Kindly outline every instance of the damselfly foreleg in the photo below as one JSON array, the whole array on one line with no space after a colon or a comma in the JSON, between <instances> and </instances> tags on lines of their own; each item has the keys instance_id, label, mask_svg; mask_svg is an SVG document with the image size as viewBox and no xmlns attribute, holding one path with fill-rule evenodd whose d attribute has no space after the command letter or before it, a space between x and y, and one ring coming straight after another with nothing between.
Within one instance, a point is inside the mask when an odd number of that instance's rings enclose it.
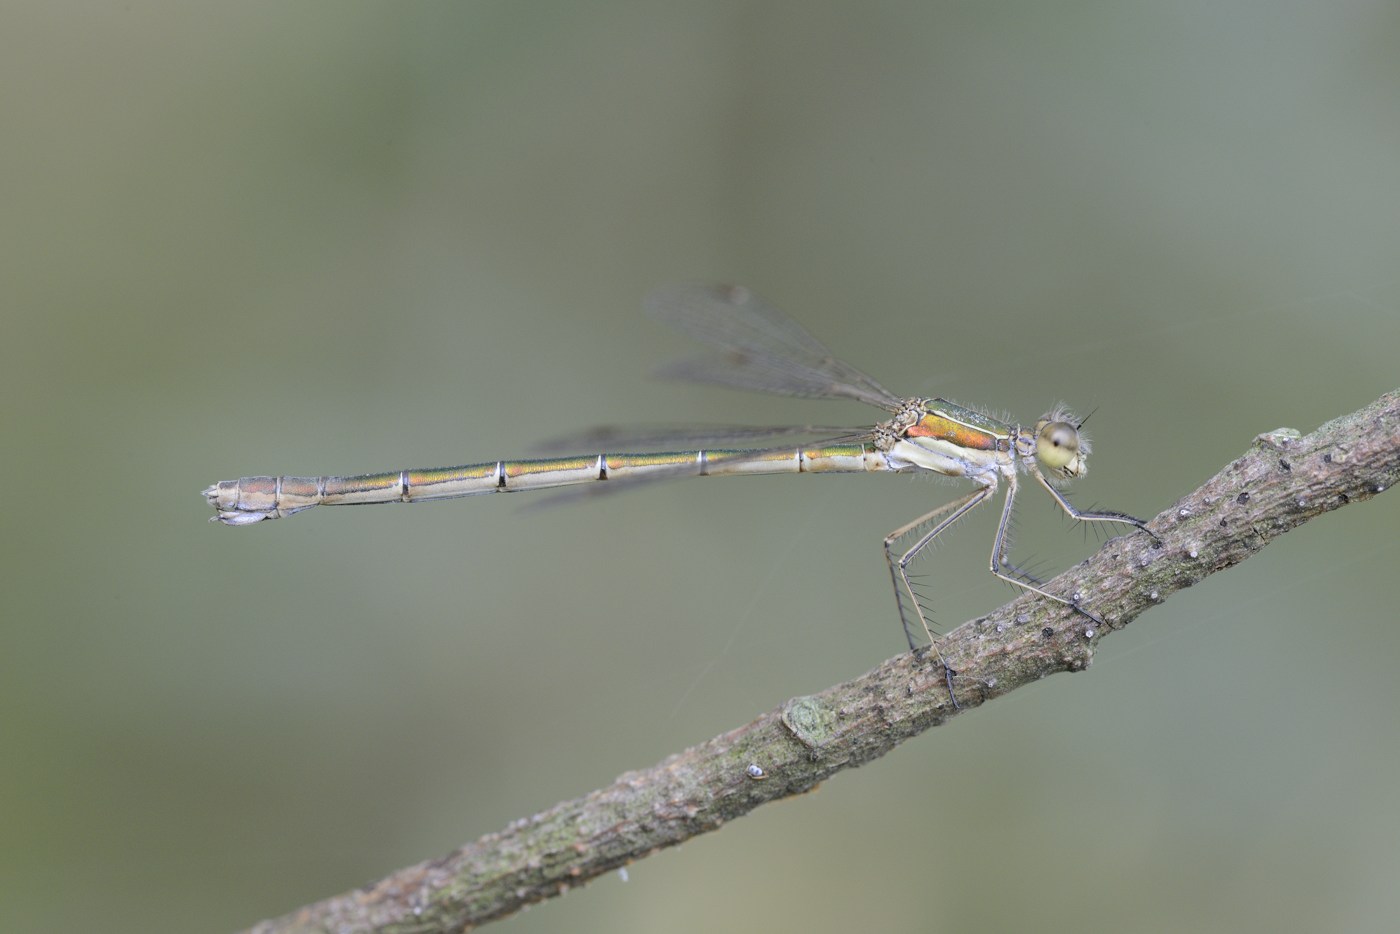
<instances>
[{"instance_id":1,"label":"damselfly foreleg","mask_svg":"<svg viewBox=\"0 0 1400 934\"><path fill-rule=\"evenodd\" d=\"M1066 514L1076 521L1089 522L1115 522L1130 525L1147 533L1156 541L1160 542L1160 538L1147 526L1146 522L1127 514L1114 511L1085 511L1079 509L1069 502L1063 493L1057 489L1046 479L1033 462L1026 461L1026 465L1028 470L1047 491Z\"/></svg>"}]
</instances>

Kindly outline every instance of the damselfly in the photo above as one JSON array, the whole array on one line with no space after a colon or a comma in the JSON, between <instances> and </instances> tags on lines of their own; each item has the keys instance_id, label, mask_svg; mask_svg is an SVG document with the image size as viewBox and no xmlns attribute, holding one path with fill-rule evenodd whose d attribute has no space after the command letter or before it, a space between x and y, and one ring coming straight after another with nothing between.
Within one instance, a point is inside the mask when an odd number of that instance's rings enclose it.
<instances>
[{"instance_id":1,"label":"damselfly","mask_svg":"<svg viewBox=\"0 0 1400 934\"><path fill-rule=\"evenodd\" d=\"M1098 619L1074 601L1050 592L1010 561L1008 533L1018 487L1018 470L1025 470L1074 520L1125 524L1150 532L1143 521L1119 512L1080 510L1073 506L1055 484L1085 476L1090 448L1079 421L1064 408L1054 408L1028 429L942 399L899 398L857 369L837 359L803 327L740 286L682 285L658 291L647 300L649 312L719 352L670 365L662 375L737 388L804 397L853 399L887 411L892 417L862 431L811 428L719 428L607 436L610 447L627 448L644 441L691 449L657 453L603 453L572 457L494 461L448 468L391 471L368 475L308 477L251 477L221 482L202 492L225 525L245 525L299 513L314 506L419 501L606 482L614 490L618 484L675 477L789 473L929 471L972 481L976 489L894 530L884 539L884 552L909 646L917 651L936 643L929 617L909 574L910 563L947 529L1006 485L1006 493L991 552L990 571L999 578ZM711 442L819 435L824 439L787 447L709 448Z\"/></svg>"}]
</instances>

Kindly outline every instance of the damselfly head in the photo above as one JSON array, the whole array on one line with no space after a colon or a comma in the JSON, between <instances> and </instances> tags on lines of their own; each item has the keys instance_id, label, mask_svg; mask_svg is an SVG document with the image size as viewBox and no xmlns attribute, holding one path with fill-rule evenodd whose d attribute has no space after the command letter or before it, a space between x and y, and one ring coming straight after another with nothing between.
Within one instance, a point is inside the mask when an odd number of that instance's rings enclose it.
<instances>
[{"instance_id":1,"label":"damselfly head","mask_svg":"<svg viewBox=\"0 0 1400 934\"><path fill-rule=\"evenodd\" d=\"M1069 410L1057 408L1041 418L1035 426L1036 458L1045 469L1058 478L1075 479L1082 477L1087 473L1087 457L1091 449L1088 438L1079 431L1082 424Z\"/></svg>"}]
</instances>

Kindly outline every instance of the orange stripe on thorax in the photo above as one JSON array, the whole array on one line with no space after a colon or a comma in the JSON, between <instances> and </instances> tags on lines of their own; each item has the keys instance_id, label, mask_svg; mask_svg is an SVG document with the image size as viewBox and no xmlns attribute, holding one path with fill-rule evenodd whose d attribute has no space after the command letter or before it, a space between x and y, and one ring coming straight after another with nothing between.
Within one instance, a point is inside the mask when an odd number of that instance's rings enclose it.
<instances>
[{"instance_id":1,"label":"orange stripe on thorax","mask_svg":"<svg viewBox=\"0 0 1400 934\"><path fill-rule=\"evenodd\" d=\"M985 450L996 450L998 446L997 436L984 430L969 426L930 412L905 431L907 437L930 437L945 440L962 448Z\"/></svg>"}]
</instances>

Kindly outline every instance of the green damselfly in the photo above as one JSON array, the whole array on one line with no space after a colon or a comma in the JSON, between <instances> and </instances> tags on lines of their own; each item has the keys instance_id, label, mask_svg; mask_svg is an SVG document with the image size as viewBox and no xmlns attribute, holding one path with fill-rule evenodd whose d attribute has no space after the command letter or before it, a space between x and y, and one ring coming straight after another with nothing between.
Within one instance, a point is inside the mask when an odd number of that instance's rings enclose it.
<instances>
[{"instance_id":1,"label":"green damselfly","mask_svg":"<svg viewBox=\"0 0 1400 934\"><path fill-rule=\"evenodd\" d=\"M689 449L652 453L599 453L580 456L491 461L449 468L410 469L351 476L260 476L220 482L202 492L223 524L238 526L288 516L317 506L422 501L605 482L612 490L631 482L689 476L794 473L930 472L972 481L976 489L922 515L890 533L884 540L884 552L909 646L917 651L935 643L932 625L909 574L909 564L950 526L1005 486L1006 492L991 551L990 571L999 578L1096 618L1072 599L1055 594L1010 562L1008 534L1021 470L1030 475L1074 520L1125 524L1151 533L1144 522L1120 512L1080 510L1071 504L1055 484L1085 476L1090 448L1079 421L1066 409L1056 407L1026 428L942 399L900 398L854 367L839 360L800 325L741 286L683 285L660 290L647 300L650 313L718 351L663 368L662 375L731 387L804 397L851 399L883 409L891 416L869 428L850 431L811 428L719 428L603 436L620 449L646 441ZM826 431L826 438L811 443L774 447L707 447L708 442L813 436Z\"/></svg>"}]
</instances>

